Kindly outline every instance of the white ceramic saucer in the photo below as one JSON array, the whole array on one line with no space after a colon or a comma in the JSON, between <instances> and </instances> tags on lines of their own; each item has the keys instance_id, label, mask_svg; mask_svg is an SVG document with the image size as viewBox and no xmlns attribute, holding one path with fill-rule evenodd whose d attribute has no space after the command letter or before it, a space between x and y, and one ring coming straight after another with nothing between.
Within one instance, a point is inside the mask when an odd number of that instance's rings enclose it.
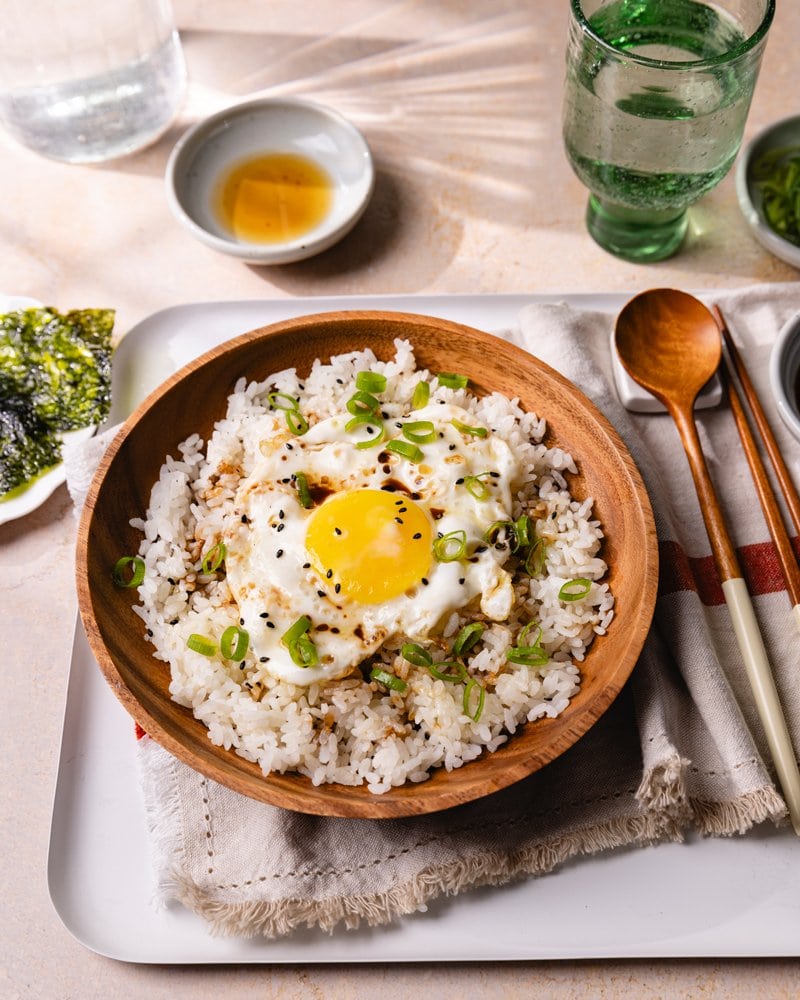
<instances>
[{"instance_id":1,"label":"white ceramic saucer","mask_svg":"<svg viewBox=\"0 0 800 1000\"><path fill-rule=\"evenodd\" d=\"M166 171L166 191L171 210L191 234L208 246L254 264L284 264L313 256L332 246L349 232L365 210L374 186L374 168L368 145L359 131L337 112L308 101L292 98L252 100L226 109L196 124L178 141L170 156ZM244 241L226 230L213 209L213 192L221 177L229 168L247 158L272 153L289 153L310 159L330 177L333 187L333 204L323 219L306 234L283 242L259 243Z\"/></svg>"}]
</instances>

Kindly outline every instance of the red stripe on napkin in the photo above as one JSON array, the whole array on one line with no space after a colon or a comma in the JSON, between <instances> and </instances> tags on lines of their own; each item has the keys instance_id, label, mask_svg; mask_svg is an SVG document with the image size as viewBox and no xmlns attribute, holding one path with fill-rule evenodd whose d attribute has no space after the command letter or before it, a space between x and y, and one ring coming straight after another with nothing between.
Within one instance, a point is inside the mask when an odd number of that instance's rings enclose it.
<instances>
[{"instance_id":1,"label":"red stripe on napkin","mask_svg":"<svg viewBox=\"0 0 800 1000\"><path fill-rule=\"evenodd\" d=\"M140 740L147 735L146 731L140 726L138 722L135 722L135 736L137 740Z\"/></svg>"},{"instance_id":2,"label":"red stripe on napkin","mask_svg":"<svg viewBox=\"0 0 800 1000\"><path fill-rule=\"evenodd\" d=\"M712 607L726 603L712 556L699 557L689 557L678 543L671 541L660 541L659 546L660 561L659 584L659 596L684 591L696 591L704 605ZM748 589L752 596L757 596L784 591L786 587L777 554L771 541L749 545L736 549ZM796 555L800 558L800 539L794 538L792 542Z\"/></svg>"}]
</instances>

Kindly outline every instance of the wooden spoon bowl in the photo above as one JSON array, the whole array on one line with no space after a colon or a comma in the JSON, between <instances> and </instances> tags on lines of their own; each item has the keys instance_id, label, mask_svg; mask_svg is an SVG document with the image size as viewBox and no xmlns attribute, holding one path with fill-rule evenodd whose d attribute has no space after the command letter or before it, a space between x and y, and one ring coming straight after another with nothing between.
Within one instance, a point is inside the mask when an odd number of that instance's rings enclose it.
<instances>
[{"instance_id":1,"label":"wooden spoon bowl","mask_svg":"<svg viewBox=\"0 0 800 1000\"><path fill-rule=\"evenodd\" d=\"M149 396L128 419L105 454L91 486L80 525L77 553L77 581L80 611L91 648L111 688L135 720L167 750L199 772L249 797L311 814L379 818L425 814L461 804L499 790L543 767L573 745L609 707L632 671L648 631L654 607L657 578L657 543L651 507L638 471L615 430L575 386L526 352L490 335L446 321L421 316L378 312L341 312L294 319L248 333L218 347L183 368ZM499 391L547 420L549 438L574 455L580 470L570 483L574 497L594 497L594 510L606 534L602 555L610 566L608 579L616 600L616 614L607 635L596 639L582 666L582 688L561 716L528 724L504 746L450 773L440 769L422 784L409 784L377 796L362 787L316 786L298 774L263 775L257 766L211 743L204 726L169 698L169 669L154 657L140 618L132 610L135 594L112 584L111 569L120 555L137 551L141 536L129 523L147 510L150 491L166 455L193 432L207 438L215 420L224 415L227 397L239 376L260 380L288 366L306 374L313 360L369 347L381 358L393 357L397 337L410 340L420 366L436 371L459 371L469 376L476 393Z\"/></svg>"}]
</instances>

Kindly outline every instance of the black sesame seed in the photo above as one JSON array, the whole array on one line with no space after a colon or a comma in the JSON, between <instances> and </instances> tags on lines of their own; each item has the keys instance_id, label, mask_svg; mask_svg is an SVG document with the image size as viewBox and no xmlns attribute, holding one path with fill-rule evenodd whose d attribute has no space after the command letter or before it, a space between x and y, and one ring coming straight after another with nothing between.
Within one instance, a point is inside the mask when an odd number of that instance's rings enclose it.
<instances>
[{"instance_id":1,"label":"black sesame seed","mask_svg":"<svg viewBox=\"0 0 800 1000\"><path fill-rule=\"evenodd\" d=\"M456 449L456 445L454 444L450 444L448 449L449 451L453 451Z\"/></svg>"},{"instance_id":2,"label":"black sesame seed","mask_svg":"<svg viewBox=\"0 0 800 1000\"><path fill-rule=\"evenodd\" d=\"M300 391L304 391L304 387L305 388L303 384L298 383L298 388Z\"/></svg>"},{"instance_id":3,"label":"black sesame seed","mask_svg":"<svg viewBox=\"0 0 800 1000\"><path fill-rule=\"evenodd\" d=\"M460 577L458 582L459 582L460 585L464 585L465 583L465 579L464 577Z\"/></svg>"},{"instance_id":4,"label":"black sesame seed","mask_svg":"<svg viewBox=\"0 0 800 1000\"><path fill-rule=\"evenodd\" d=\"M429 585L429 581L427 578L423 577L422 579L421 577L421 583L425 586Z\"/></svg>"},{"instance_id":5,"label":"black sesame seed","mask_svg":"<svg viewBox=\"0 0 800 1000\"><path fill-rule=\"evenodd\" d=\"M284 550L279 548L276 552L276 558L280 558L284 555Z\"/></svg>"},{"instance_id":6,"label":"black sesame seed","mask_svg":"<svg viewBox=\"0 0 800 1000\"><path fill-rule=\"evenodd\" d=\"M381 415L384 420L389 419L389 414L385 411L381 411Z\"/></svg>"},{"instance_id":7,"label":"black sesame seed","mask_svg":"<svg viewBox=\"0 0 800 1000\"><path fill-rule=\"evenodd\" d=\"M269 613L267 612L261 612L259 616L260 618L265 619L269 617Z\"/></svg>"},{"instance_id":8,"label":"black sesame seed","mask_svg":"<svg viewBox=\"0 0 800 1000\"><path fill-rule=\"evenodd\" d=\"M239 621L240 626L244 626L245 623L243 618L240 618Z\"/></svg>"},{"instance_id":9,"label":"black sesame seed","mask_svg":"<svg viewBox=\"0 0 800 1000\"><path fill-rule=\"evenodd\" d=\"M334 587L335 594L339 594L341 590L341 584L337 582Z\"/></svg>"},{"instance_id":10,"label":"black sesame seed","mask_svg":"<svg viewBox=\"0 0 800 1000\"><path fill-rule=\"evenodd\" d=\"M421 539L422 535L420 532L416 532L412 537L414 538L412 539Z\"/></svg>"},{"instance_id":11,"label":"black sesame seed","mask_svg":"<svg viewBox=\"0 0 800 1000\"><path fill-rule=\"evenodd\" d=\"M333 571L332 569L328 569L326 573L326 577L327 579L331 579L333 575Z\"/></svg>"},{"instance_id":12,"label":"black sesame seed","mask_svg":"<svg viewBox=\"0 0 800 1000\"><path fill-rule=\"evenodd\" d=\"M342 534L342 530L338 527L334 527L334 530L335 534L341 536Z\"/></svg>"},{"instance_id":13,"label":"black sesame seed","mask_svg":"<svg viewBox=\"0 0 800 1000\"><path fill-rule=\"evenodd\" d=\"M306 569L310 568L310 564L311 565L309 562L305 562L302 567L302 568Z\"/></svg>"},{"instance_id":14,"label":"black sesame seed","mask_svg":"<svg viewBox=\"0 0 800 1000\"><path fill-rule=\"evenodd\" d=\"M281 522L276 527L276 531L280 532L280 531L284 530L285 526L285 523Z\"/></svg>"},{"instance_id":15,"label":"black sesame seed","mask_svg":"<svg viewBox=\"0 0 800 1000\"><path fill-rule=\"evenodd\" d=\"M491 471L490 474L492 478L499 479L501 474L497 471Z\"/></svg>"},{"instance_id":16,"label":"black sesame seed","mask_svg":"<svg viewBox=\"0 0 800 1000\"><path fill-rule=\"evenodd\" d=\"M324 598L327 596L325 591L321 590L317 590L317 594L320 598Z\"/></svg>"},{"instance_id":17,"label":"black sesame seed","mask_svg":"<svg viewBox=\"0 0 800 1000\"><path fill-rule=\"evenodd\" d=\"M267 628L273 629L276 627L275 623L271 621L266 621Z\"/></svg>"},{"instance_id":18,"label":"black sesame seed","mask_svg":"<svg viewBox=\"0 0 800 1000\"><path fill-rule=\"evenodd\" d=\"M464 479L463 477L456 480L456 485L460 485L464 483Z\"/></svg>"},{"instance_id":19,"label":"black sesame seed","mask_svg":"<svg viewBox=\"0 0 800 1000\"><path fill-rule=\"evenodd\" d=\"M247 515L242 515L241 518L241 524L245 524L249 523Z\"/></svg>"},{"instance_id":20,"label":"black sesame seed","mask_svg":"<svg viewBox=\"0 0 800 1000\"><path fill-rule=\"evenodd\" d=\"M403 425L401 422L395 422L395 427L399 429L402 429Z\"/></svg>"},{"instance_id":21,"label":"black sesame seed","mask_svg":"<svg viewBox=\"0 0 800 1000\"><path fill-rule=\"evenodd\" d=\"M293 450L293 445L289 442L287 442L285 446L287 450Z\"/></svg>"},{"instance_id":22,"label":"black sesame seed","mask_svg":"<svg viewBox=\"0 0 800 1000\"><path fill-rule=\"evenodd\" d=\"M395 505L398 506L402 506L404 503L405 502L401 499L397 499L395 502Z\"/></svg>"},{"instance_id":23,"label":"black sesame seed","mask_svg":"<svg viewBox=\"0 0 800 1000\"><path fill-rule=\"evenodd\" d=\"M239 663L239 668L240 670L244 670L246 665L245 661L243 661Z\"/></svg>"},{"instance_id":24,"label":"black sesame seed","mask_svg":"<svg viewBox=\"0 0 800 1000\"><path fill-rule=\"evenodd\" d=\"M265 656L261 656L263 657L260 657L260 662L263 663L268 662L269 658L270 657Z\"/></svg>"},{"instance_id":25,"label":"black sesame seed","mask_svg":"<svg viewBox=\"0 0 800 1000\"><path fill-rule=\"evenodd\" d=\"M405 523L404 522L403 519L399 517L395 517L394 519L397 523L401 525Z\"/></svg>"},{"instance_id":26,"label":"black sesame seed","mask_svg":"<svg viewBox=\"0 0 800 1000\"><path fill-rule=\"evenodd\" d=\"M486 551L487 546L483 545L480 545L475 548L475 553L481 553L485 551Z\"/></svg>"},{"instance_id":27,"label":"black sesame seed","mask_svg":"<svg viewBox=\"0 0 800 1000\"><path fill-rule=\"evenodd\" d=\"M170 577L168 579L169 584L173 586L177 585L176 584L176 580Z\"/></svg>"},{"instance_id":28,"label":"black sesame seed","mask_svg":"<svg viewBox=\"0 0 800 1000\"><path fill-rule=\"evenodd\" d=\"M336 378L336 383L340 385L343 385L344 383L342 379L340 378Z\"/></svg>"},{"instance_id":29,"label":"black sesame seed","mask_svg":"<svg viewBox=\"0 0 800 1000\"><path fill-rule=\"evenodd\" d=\"M283 509L279 509L278 515L279 519L283 520L285 517L285 513Z\"/></svg>"},{"instance_id":30,"label":"black sesame seed","mask_svg":"<svg viewBox=\"0 0 800 1000\"><path fill-rule=\"evenodd\" d=\"M408 511L408 508L405 506L403 506L399 508L398 513L404 513Z\"/></svg>"}]
</instances>

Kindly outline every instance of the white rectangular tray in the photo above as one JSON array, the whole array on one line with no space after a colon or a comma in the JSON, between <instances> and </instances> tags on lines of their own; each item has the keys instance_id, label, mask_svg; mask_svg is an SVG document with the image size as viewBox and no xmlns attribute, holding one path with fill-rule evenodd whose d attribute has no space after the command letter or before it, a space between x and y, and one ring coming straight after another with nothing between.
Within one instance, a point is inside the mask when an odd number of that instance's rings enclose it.
<instances>
[{"instance_id":1,"label":"white rectangular tray","mask_svg":"<svg viewBox=\"0 0 800 1000\"><path fill-rule=\"evenodd\" d=\"M51 830L48 875L51 898L66 927L86 948L123 961L165 964L244 963L344 963L655 957L799 956L800 952L800 841L789 832L765 827L729 841L691 838L685 844L626 850L575 860L548 876L494 889L480 889L434 903L429 909L384 928L326 934L305 931L279 941L212 938L202 920L180 907L157 910L152 906L152 881L144 817L137 776L133 724L105 682L93 658L79 622L73 648ZM198 354L239 333L292 316L336 309L390 309L434 315L493 331L512 328L520 308L542 296L395 296L206 303L179 306L155 314L126 334L115 356L113 419L120 419L166 376ZM548 296L590 308L617 310L626 299L622 295Z\"/></svg>"}]
</instances>

